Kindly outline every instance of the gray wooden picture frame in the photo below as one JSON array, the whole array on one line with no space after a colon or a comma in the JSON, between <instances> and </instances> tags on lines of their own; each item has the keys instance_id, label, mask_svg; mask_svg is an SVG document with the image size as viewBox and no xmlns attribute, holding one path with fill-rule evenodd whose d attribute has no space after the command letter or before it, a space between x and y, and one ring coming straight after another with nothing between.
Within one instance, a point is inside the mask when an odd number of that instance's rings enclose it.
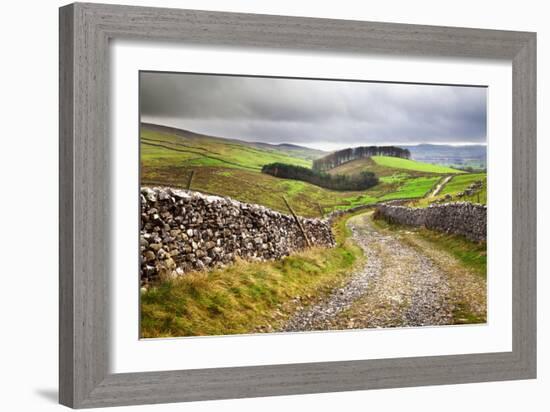
<instances>
[{"instance_id":1,"label":"gray wooden picture frame","mask_svg":"<svg viewBox=\"0 0 550 412\"><path fill-rule=\"evenodd\" d=\"M60 403L75 408L281 395L536 378L536 37L535 33L262 15L76 3L60 8L60 337ZM109 249L108 235L109 135L109 39L136 39L183 42L201 45L234 45L277 49L396 54L473 58L491 58L511 61L513 66L513 298L513 350L509 352L261 366L117 374L109 374L108 317L108 275Z\"/></svg>"}]
</instances>

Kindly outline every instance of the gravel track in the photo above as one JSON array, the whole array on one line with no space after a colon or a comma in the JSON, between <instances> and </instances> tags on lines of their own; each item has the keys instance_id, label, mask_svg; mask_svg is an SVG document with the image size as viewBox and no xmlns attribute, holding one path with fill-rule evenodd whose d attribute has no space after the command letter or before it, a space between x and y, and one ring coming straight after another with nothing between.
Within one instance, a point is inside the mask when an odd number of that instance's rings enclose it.
<instances>
[{"instance_id":1,"label":"gravel track","mask_svg":"<svg viewBox=\"0 0 550 412\"><path fill-rule=\"evenodd\" d=\"M308 307L299 309L281 331L302 331L357 328L421 326L426 325L447 325L453 323L453 313L457 296L457 289L474 290L478 294L473 298L478 304L477 310L481 313L486 309L485 282L461 267L456 260L447 253L437 250L424 251L432 247L429 243L415 244L403 241L398 234L376 228L371 221L371 212L350 218L348 225L352 231L354 239L364 251L367 263L353 275L347 284L331 293L327 298ZM458 269L458 275L452 272Z\"/></svg>"},{"instance_id":2,"label":"gravel track","mask_svg":"<svg viewBox=\"0 0 550 412\"><path fill-rule=\"evenodd\" d=\"M448 182L453 178L453 175L451 175L446 177L439 183L438 183L434 190L427 196L431 198L432 198L437 196Z\"/></svg>"}]
</instances>

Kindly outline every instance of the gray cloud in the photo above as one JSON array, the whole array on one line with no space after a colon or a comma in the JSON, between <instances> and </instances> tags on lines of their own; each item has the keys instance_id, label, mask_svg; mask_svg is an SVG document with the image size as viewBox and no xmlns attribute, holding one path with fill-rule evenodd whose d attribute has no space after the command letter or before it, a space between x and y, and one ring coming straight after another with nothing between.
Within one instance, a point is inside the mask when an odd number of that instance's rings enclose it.
<instances>
[{"instance_id":1,"label":"gray cloud","mask_svg":"<svg viewBox=\"0 0 550 412\"><path fill-rule=\"evenodd\" d=\"M273 143L293 143L328 149L369 144L462 143L486 143L486 88L468 87L312 80L219 76L143 72L141 76L140 99L142 121L148 121L218 136Z\"/></svg>"}]
</instances>

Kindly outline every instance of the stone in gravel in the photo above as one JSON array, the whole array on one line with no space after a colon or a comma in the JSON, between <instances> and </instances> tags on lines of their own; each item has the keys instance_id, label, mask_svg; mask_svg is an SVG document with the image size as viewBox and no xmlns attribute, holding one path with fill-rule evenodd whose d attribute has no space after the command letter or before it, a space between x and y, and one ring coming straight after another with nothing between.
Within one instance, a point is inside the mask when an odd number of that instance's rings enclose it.
<instances>
[{"instance_id":1,"label":"stone in gravel","mask_svg":"<svg viewBox=\"0 0 550 412\"><path fill-rule=\"evenodd\" d=\"M156 252L157 252L162 248L162 244L160 243L153 243L149 245L149 248Z\"/></svg>"},{"instance_id":2,"label":"stone in gravel","mask_svg":"<svg viewBox=\"0 0 550 412\"><path fill-rule=\"evenodd\" d=\"M145 262L150 262L155 260L156 258L156 256L154 252L150 250L148 250L144 252L142 256L143 256Z\"/></svg>"},{"instance_id":3,"label":"stone in gravel","mask_svg":"<svg viewBox=\"0 0 550 412\"><path fill-rule=\"evenodd\" d=\"M157 252L157 258L161 260L165 259L168 255L167 253L164 249L160 248Z\"/></svg>"}]
</instances>

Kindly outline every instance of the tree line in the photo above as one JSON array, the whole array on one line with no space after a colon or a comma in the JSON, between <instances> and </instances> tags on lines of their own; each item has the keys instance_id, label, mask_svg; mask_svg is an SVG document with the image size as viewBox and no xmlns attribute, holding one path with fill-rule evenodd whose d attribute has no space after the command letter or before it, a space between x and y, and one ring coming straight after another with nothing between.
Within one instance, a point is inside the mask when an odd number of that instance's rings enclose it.
<instances>
[{"instance_id":1,"label":"tree line","mask_svg":"<svg viewBox=\"0 0 550 412\"><path fill-rule=\"evenodd\" d=\"M373 172L363 171L354 175L333 175L304 167L281 163L273 163L262 166L262 172L277 177L304 181L327 189L339 191L346 191L365 190L378 184L379 180Z\"/></svg>"},{"instance_id":2,"label":"tree line","mask_svg":"<svg viewBox=\"0 0 550 412\"><path fill-rule=\"evenodd\" d=\"M361 146L363 147L349 148L334 152L328 155L313 161L313 170L320 171L324 171L329 170L349 161L374 156L390 156L410 159L410 150L392 146Z\"/></svg>"}]
</instances>

